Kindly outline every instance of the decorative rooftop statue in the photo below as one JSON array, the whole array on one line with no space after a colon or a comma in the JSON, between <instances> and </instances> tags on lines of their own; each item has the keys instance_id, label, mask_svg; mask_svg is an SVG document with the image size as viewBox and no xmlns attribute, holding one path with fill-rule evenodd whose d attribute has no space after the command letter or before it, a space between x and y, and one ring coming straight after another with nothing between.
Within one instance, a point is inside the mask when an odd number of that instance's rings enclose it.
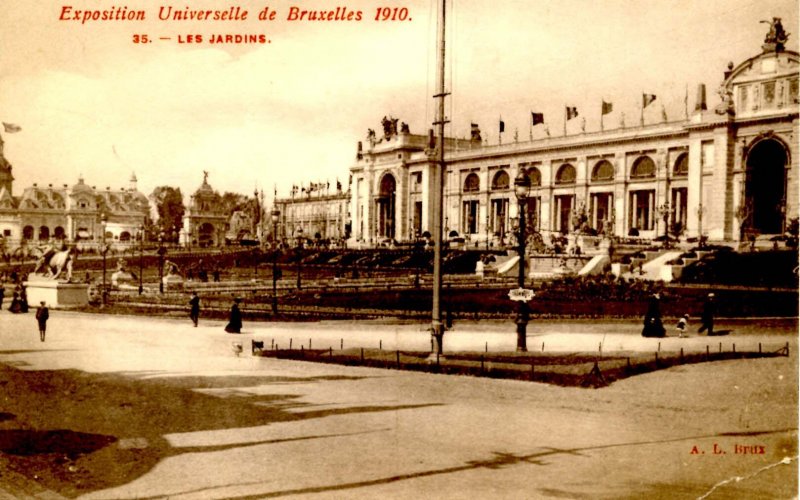
<instances>
[{"instance_id":1,"label":"decorative rooftop statue","mask_svg":"<svg viewBox=\"0 0 800 500\"><path fill-rule=\"evenodd\" d=\"M769 51L774 50L777 52L783 51L786 42L790 34L785 32L781 22L781 18L777 17L773 17L773 21L763 20L759 22L770 24L770 29L765 37L763 49Z\"/></svg>"}]
</instances>

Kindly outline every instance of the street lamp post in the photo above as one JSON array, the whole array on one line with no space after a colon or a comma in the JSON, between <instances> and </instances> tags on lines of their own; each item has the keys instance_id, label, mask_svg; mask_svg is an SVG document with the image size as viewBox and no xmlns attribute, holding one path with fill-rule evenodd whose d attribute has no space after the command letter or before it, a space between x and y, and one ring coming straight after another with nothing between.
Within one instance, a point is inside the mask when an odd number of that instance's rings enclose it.
<instances>
[{"instance_id":1,"label":"street lamp post","mask_svg":"<svg viewBox=\"0 0 800 500\"><path fill-rule=\"evenodd\" d=\"M253 253L253 257L254 261L253 268L254 273L253 280L254 283L257 282L258 276L258 269L260 253L260 249L256 248Z\"/></svg>"},{"instance_id":2,"label":"street lamp post","mask_svg":"<svg viewBox=\"0 0 800 500\"><path fill-rule=\"evenodd\" d=\"M489 211L489 207L487 203L486 226L486 235L485 246L487 253L489 249L489 224L490 220Z\"/></svg>"},{"instance_id":3,"label":"street lamp post","mask_svg":"<svg viewBox=\"0 0 800 500\"><path fill-rule=\"evenodd\" d=\"M302 227L297 230L298 237L297 252L297 289L300 290L302 285L301 278L301 265L302 257L303 235L303 231Z\"/></svg>"},{"instance_id":4,"label":"street lamp post","mask_svg":"<svg viewBox=\"0 0 800 500\"><path fill-rule=\"evenodd\" d=\"M139 237L140 243L139 247L140 251L139 260L139 283L138 292L140 296L143 292L143 257L144 235L144 226L140 224L139 229Z\"/></svg>"},{"instance_id":5,"label":"street lamp post","mask_svg":"<svg viewBox=\"0 0 800 500\"><path fill-rule=\"evenodd\" d=\"M671 210L672 210L668 201L658 207L658 211L660 214L664 222L664 248L670 248L669 233L669 221Z\"/></svg>"},{"instance_id":6,"label":"street lamp post","mask_svg":"<svg viewBox=\"0 0 800 500\"><path fill-rule=\"evenodd\" d=\"M703 216L705 209L701 201L697 208L698 222L698 243L700 247L705 247L705 240L703 234Z\"/></svg>"},{"instance_id":7,"label":"street lamp post","mask_svg":"<svg viewBox=\"0 0 800 500\"><path fill-rule=\"evenodd\" d=\"M163 275L164 259L166 251L163 240L164 239L164 235L163 231L159 233L158 241L159 243L158 253L159 257L159 293L162 294L164 293L163 280Z\"/></svg>"},{"instance_id":8,"label":"street lamp post","mask_svg":"<svg viewBox=\"0 0 800 500\"><path fill-rule=\"evenodd\" d=\"M518 243L519 261L518 285L520 289L524 289L525 281L525 267L526 213L527 198L531 185L530 179L524 171L520 171L514 181L515 193L518 201L519 223ZM517 330L517 346L516 350L519 352L527 352L527 347L526 342L528 318L528 307L526 301L519 300L516 320Z\"/></svg>"},{"instance_id":9,"label":"street lamp post","mask_svg":"<svg viewBox=\"0 0 800 500\"><path fill-rule=\"evenodd\" d=\"M101 294L102 304L106 305L107 300L106 279L106 274L107 270L106 263L106 257L107 251L106 238L107 216L104 211L101 215L101 225L102 235L101 239L102 267L102 289Z\"/></svg>"},{"instance_id":10,"label":"street lamp post","mask_svg":"<svg viewBox=\"0 0 800 500\"><path fill-rule=\"evenodd\" d=\"M277 315L278 311L277 288L277 272L278 242L278 233L276 229L280 216L280 212L277 208L272 210L271 215L273 230L273 241L274 247L273 251L272 282L273 287L272 300L272 310L274 315Z\"/></svg>"}]
</instances>

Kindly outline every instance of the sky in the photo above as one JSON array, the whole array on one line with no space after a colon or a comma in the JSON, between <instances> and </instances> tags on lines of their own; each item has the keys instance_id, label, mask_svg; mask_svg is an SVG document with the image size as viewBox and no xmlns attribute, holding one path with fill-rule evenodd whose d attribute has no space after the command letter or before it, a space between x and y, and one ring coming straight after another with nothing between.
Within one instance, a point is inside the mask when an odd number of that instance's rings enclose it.
<instances>
[{"instance_id":1,"label":"sky","mask_svg":"<svg viewBox=\"0 0 800 500\"><path fill-rule=\"evenodd\" d=\"M249 194L256 189L286 197L293 184L342 180L346 184L359 141L387 115L409 124L412 133L425 134L435 116L436 0L374 1L286 0L38 0L34 2L5 2L0 12L0 121L21 126L19 133L0 133L15 177L14 195L32 184L74 184L80 175L97 188L126 186L133 171L139 180L139 190L149 195L157 185L179 186L186 197L198 188L205 170L214 189ZM613 102L614 111L605 117L606 129L619 124L623 112L628 126L638 124L641 93L656 94L657 100L645 110L646 123L683 117L686 90L693 110L697 83L706 83L710 107L719 102L716 92L729 61L737 64L759 53L768 25L758 22L780 16L790 36L787 49L798 51L798 3L791 0L456 0L448 3L446 87L452 94L447 100L448 136L469 137L470 123L478 123L488 144L497 144L499 119L505 121L504 143L544 136L544 126L529 129L530 112L542 112L551 135L562 135L564 106L577 107L580 119L570 121L568 133L579 133L582 119L587 132L599 129L600 101ZM248 20L163 21L157 18L161 6L181 10L248 10ZM74 11L122 8L146 11L144 21L60 21L66 5ZM290 8L320 11L339 7L362 12L361 21L288 21ZM264 44L209 44L211 34L264 35ZM405 20L375 21L381 6L387 7ZM277 13L273 21L259 21L256 16L265 6ZM134 35L148 35L151 43L134 43ZM203 43L177 43L198 34Z\"/></svg>"}]
</instances>

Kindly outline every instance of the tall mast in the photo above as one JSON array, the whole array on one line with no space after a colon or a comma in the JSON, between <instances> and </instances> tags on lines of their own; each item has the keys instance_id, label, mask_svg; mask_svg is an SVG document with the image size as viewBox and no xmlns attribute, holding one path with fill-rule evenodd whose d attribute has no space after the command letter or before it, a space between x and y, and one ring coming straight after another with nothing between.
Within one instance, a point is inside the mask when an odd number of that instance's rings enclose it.
<instances>
[{"instance_id":1,"label":"tall mast","mask_svg":"<svg viewBox=\"0 0 800 500\"><path fill-rule=\"evenodd\" d=\"M434 250L433 283L432 322L431 330L435 345L435 355L442 354L443 344L444 326L442 322L442 302L441 298L442 290L443 272L442 265L443 243L444 181L446 168L445 157L445 124L449 122L445 117L445 98L448 94L445 90L445 52L446 0L441 0L441 11L439 21L439 47L437 81L438 93L433 96L438 100L438 109L436 119L433 124L438 127L438 164L435 169L433 192L434 197L433 212L433 230Z\"/></svg>"}]
</instances>

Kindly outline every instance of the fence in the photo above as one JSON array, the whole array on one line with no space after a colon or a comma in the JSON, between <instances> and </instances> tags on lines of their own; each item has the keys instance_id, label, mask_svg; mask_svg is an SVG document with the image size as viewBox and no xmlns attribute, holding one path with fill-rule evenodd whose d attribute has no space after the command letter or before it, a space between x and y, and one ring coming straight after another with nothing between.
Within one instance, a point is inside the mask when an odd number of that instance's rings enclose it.
<instances>
[{"instance_id":1,"label":"fence","mask_svg":"<svg viewBox=\"0 0 800 500\"><path fill-rule=\"evenodd\" d=\"M488 353L466 352L453 353L443 357L426 352L398 350L383 350L381 340L377 348L344 348L344 338L340 340L339 350L330 345L327 349L312 349L312 339L308 338L308 345L293 346L293 338L282 349L273 338L268 348L265 341L251 340L251 351L253 355L283 359L365 367L427 372L432 373L510 379L547 383L561 386L604 387L617 380L679 365L727 360L764 358L789 356L789 342L777 349L767 350L759 342L757 351L737 351L735 342L724 350L722 341L714 351L709 343L704 351L686 352L683 347L677 352L660 352L660 348L652 353L638 352L624 355L608 355L589 353L545 353L543 344L541 353Z\"/></svg>"}]
</instances>

